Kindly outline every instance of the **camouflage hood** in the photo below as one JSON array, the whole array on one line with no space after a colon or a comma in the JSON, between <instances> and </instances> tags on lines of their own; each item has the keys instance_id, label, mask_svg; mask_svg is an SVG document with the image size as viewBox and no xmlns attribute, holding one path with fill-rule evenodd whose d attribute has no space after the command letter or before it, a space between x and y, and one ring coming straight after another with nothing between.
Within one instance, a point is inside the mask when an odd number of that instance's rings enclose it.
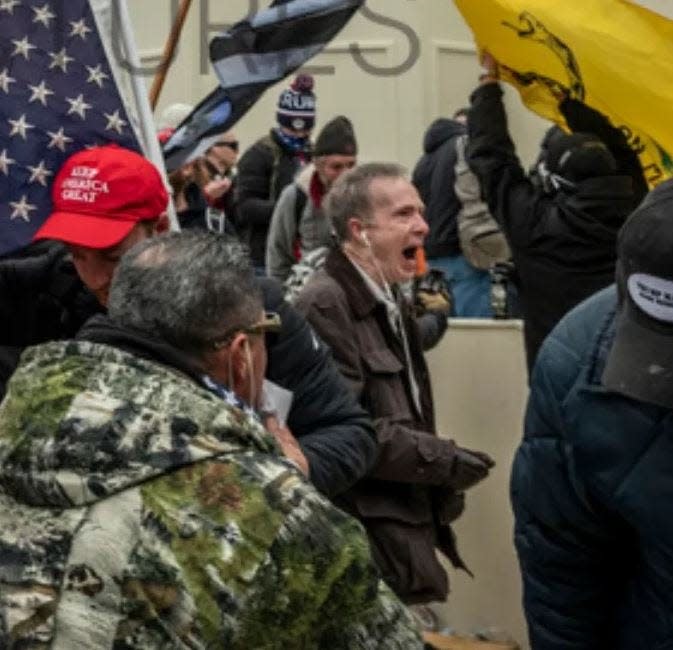
<instances>
[{"instance_id":1,"label":"camouflage hood","mask_svg":"<svg viewBox=\"0 0 673 650\"><path fill-rule=\"evenodd\" d=\"M163 365L137 357L110 346L82 341L60 341L28 349L9 384L6 397L0 406L0 485L4 493L27 505L66 508L87 505L180 467L217 456L245 452L274 452L277 446L250 411L243 409L233 396L227 401L198 386L188 377Z\"/></svg>"}]
</instances>

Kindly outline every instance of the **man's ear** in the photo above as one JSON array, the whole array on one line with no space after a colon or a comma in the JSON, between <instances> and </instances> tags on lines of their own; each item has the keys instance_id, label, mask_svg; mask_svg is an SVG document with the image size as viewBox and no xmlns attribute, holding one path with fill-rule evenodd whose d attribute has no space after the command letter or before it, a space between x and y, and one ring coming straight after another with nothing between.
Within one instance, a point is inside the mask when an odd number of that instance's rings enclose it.
<instances>
[{"instance_id":1,"label":"man's ear","mask_svg":"<svg viewBox=\"0 0 673 650\"><path fill-rule=\"evenodd\" d=\"M221 348L208 353L204 360L204 369L206 373L224 385L239 396L245 398L244 394L248 389L249 380L248 376L246 346L247 336L244 332L235 335L229 344Z\"/></svg>"},{"instance_id":2,"label":"man's ear","mask_svg":"<svg viewBox=\"0 0 673 650\"><path fill-rule=\"evenodd\" d=\"M153 230L155 234L166 232L170 229L170 224L167 212L163 212L154 222Z\"/></svg>"},{"instance_id":3,"label":"man's ear","mask_svg":"<svg viewBox=\"0 0 673 650\"><path fill-rule=\"evenodd\" d=\"M363 224L361 219L356 217L350 217L347 222L347 226L350 240L361 244L366 245L366 244L363 238L364 230Z\"/></svg>"},{"instance_id":4,"label":"man's ear","mask_svg":"<svg viewBox=\"0 0 673 650\"><path fill-rule=\"evenodd\" d=\"M249 400L250 396L248 394L250 381L248 363L248 355L247 351L248 337L246 333L237 333L228 346L228 362L230 370L226 371L231 373L230 378L227 383L233 383L228 387L239 396L245 400Z\"/></svg>"}]
</instances>

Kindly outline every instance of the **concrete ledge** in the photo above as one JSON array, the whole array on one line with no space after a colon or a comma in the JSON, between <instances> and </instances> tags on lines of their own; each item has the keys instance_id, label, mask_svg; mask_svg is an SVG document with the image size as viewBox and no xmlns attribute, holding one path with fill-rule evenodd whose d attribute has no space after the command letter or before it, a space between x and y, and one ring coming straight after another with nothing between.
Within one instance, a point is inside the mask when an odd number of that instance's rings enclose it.
<instances>
[{"instance_id":1,"label":"concrete ledge","mask_svg":"<svg viewBox=\"0 0 673 650\"><path fill-rule=\"evenodd\" d=\"M449 328L454 329L510 329L523 331L523 321L519 319L483 319L461 318L448 318Z\"/></svg>"},{"instance_id":2,"label":"concrete ledge","mask_svg":"<svg viewBox=\"0 0 673 650\"><path fill-rule=\"evenodd\" d=\"M427 632L423 634L423 640L427 645L436 650L519 650L518 645L480 641L462 638L454 636L448 636Z\"/></svg>"}]
</instances>

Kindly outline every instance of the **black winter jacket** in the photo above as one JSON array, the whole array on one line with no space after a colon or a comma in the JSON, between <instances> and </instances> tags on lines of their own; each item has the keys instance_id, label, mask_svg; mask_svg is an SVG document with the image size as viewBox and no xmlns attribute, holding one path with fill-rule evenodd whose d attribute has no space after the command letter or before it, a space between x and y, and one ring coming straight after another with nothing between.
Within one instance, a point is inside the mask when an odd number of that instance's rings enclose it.
<instances>
[{"instance_id":1,"label":"black winter jacket","mask_svg":"<svg viewBox=\"0 0 673 650\"><path fill-rule=\"evenodd\" d=\"M318 490L329 496L334 496L345 491L370 470L378 456L378 446L369 416L351 394L324 343L318 339L303 316L284 299L281 284L269 278L259 278L264 295L265 309L279 313L282 323L281 332L267 336L268 361L267 378L293 392L294 398L287 424L297 438L309 462L311 480Z\"/></svg>"},{"instance_id":2,"label":"black winter jacket","mask_svg":"<svg viewBox=\"0 0 673 650\"><path fill-rule=\"evenodd\" d=\"M516 520L515 538L524 584L524 602L532 650L671 650L673 646L673 524L670 505L673 501L673 411L637 401L607 390L600 381L614 336L617 293L614 286L597 293L568 314L552 332L541 349L532 375L524 438L515 457L510 491Z\"/></svg>"},{"instance_id":3,"label":"black winter jacket","mask_svg":"<svg viewBox=\"0 0 673 650\"><path fill-rule=\"evenodd\" d=\"M266 310L280 313L283 329L267 338L268 357L267 378L293 392L293 402L288 418L288 426L298 440L310 464L310 479L319 491L328 496L334 496L346 490L368 472L376 460L378 449L373 428L366 413L351 395L324 345L317 338L303 317L283 299L280 285L271 279L260 279ZM13 372L23 348L50 340L73 338L88 318L104 311L81 283L63 246L51 243L38 247L36 254L24 259L3 260L0 265L0 399L4 396L6 382Z\"/></svg>"},{"instance_id":4,"label":"black winter jacket","mask_svg":"<svg viewBox=\"0 0 673 650\"><path fill-rule=\"evenodd\" d=\"M311 158L310 151L294 152L287 149L273 128L268 135L256 141L242 156L238 165L238 185L237 190L238 222L239 236L248 244L254 264L258 266L265 266L266 240L275 204L283 188L292 182L301 165L302 161L309 162Z\"/></svg>"},{"instance_id":5,"label":"black winter jacket","mask_svg":"<svg viewBox=\"0 0 673 650\"><path fill-rule=\"evenodd\" d=\"M613 282L616 259L616 236L622 224L644 194L644 183L639 165L628 147L615 147L604 133L597 133L617 158L619 175L591 178L577 184L574 190L561 190L550 196L527 179L509 135L500 85L494 83L480 86L472 93L469 120L468 158L470 166L478 176L491 211L508 239L520 281L519 291L524 321L526 351L529 370L544 339L565 313L588 296ZM572 102L573 129L590 109ZM614 140L619 131L608 126ZM634 181L639 182L638 191L634 190ZM595 120L589 120L589 129Z\"/></svg>"},{"instance_id":6,"label":"black winter jacket","mask_svg":"<svg viewBox=\"0 0 673 650\"><path fill-rule=\"evenodd\" d=\"M428 258L459 255L461 251L457 228L457 215L462 206L454 191L455 174L454 169L456 162L455 139L466 132L466 127L457 121L444 118L440 118L431 124L424 137L424 154L417 163L413 173L412 180L426 206L426 218L430 229L424 245Z\"/></svg>"}]
</instances>

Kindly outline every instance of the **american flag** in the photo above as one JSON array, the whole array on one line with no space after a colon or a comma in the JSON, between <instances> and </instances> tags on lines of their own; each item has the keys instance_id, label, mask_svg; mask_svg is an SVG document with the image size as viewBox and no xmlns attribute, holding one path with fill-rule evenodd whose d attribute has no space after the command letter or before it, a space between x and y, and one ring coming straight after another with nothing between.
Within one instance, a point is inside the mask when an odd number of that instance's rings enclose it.
<instances>
[{"instance_id":1,"label":"american flag","mask_svg":"<svg viewBox=\"0 0 673 650\"><path fill-rule=\"evenodd\" d=\"M0 0L0 256L25 246L51 211L50 189L53 179L65 159L84 147L111 142L139 151L141 147L129 119L112 73L89 0Z\"/></svg>"}]
</instances>

